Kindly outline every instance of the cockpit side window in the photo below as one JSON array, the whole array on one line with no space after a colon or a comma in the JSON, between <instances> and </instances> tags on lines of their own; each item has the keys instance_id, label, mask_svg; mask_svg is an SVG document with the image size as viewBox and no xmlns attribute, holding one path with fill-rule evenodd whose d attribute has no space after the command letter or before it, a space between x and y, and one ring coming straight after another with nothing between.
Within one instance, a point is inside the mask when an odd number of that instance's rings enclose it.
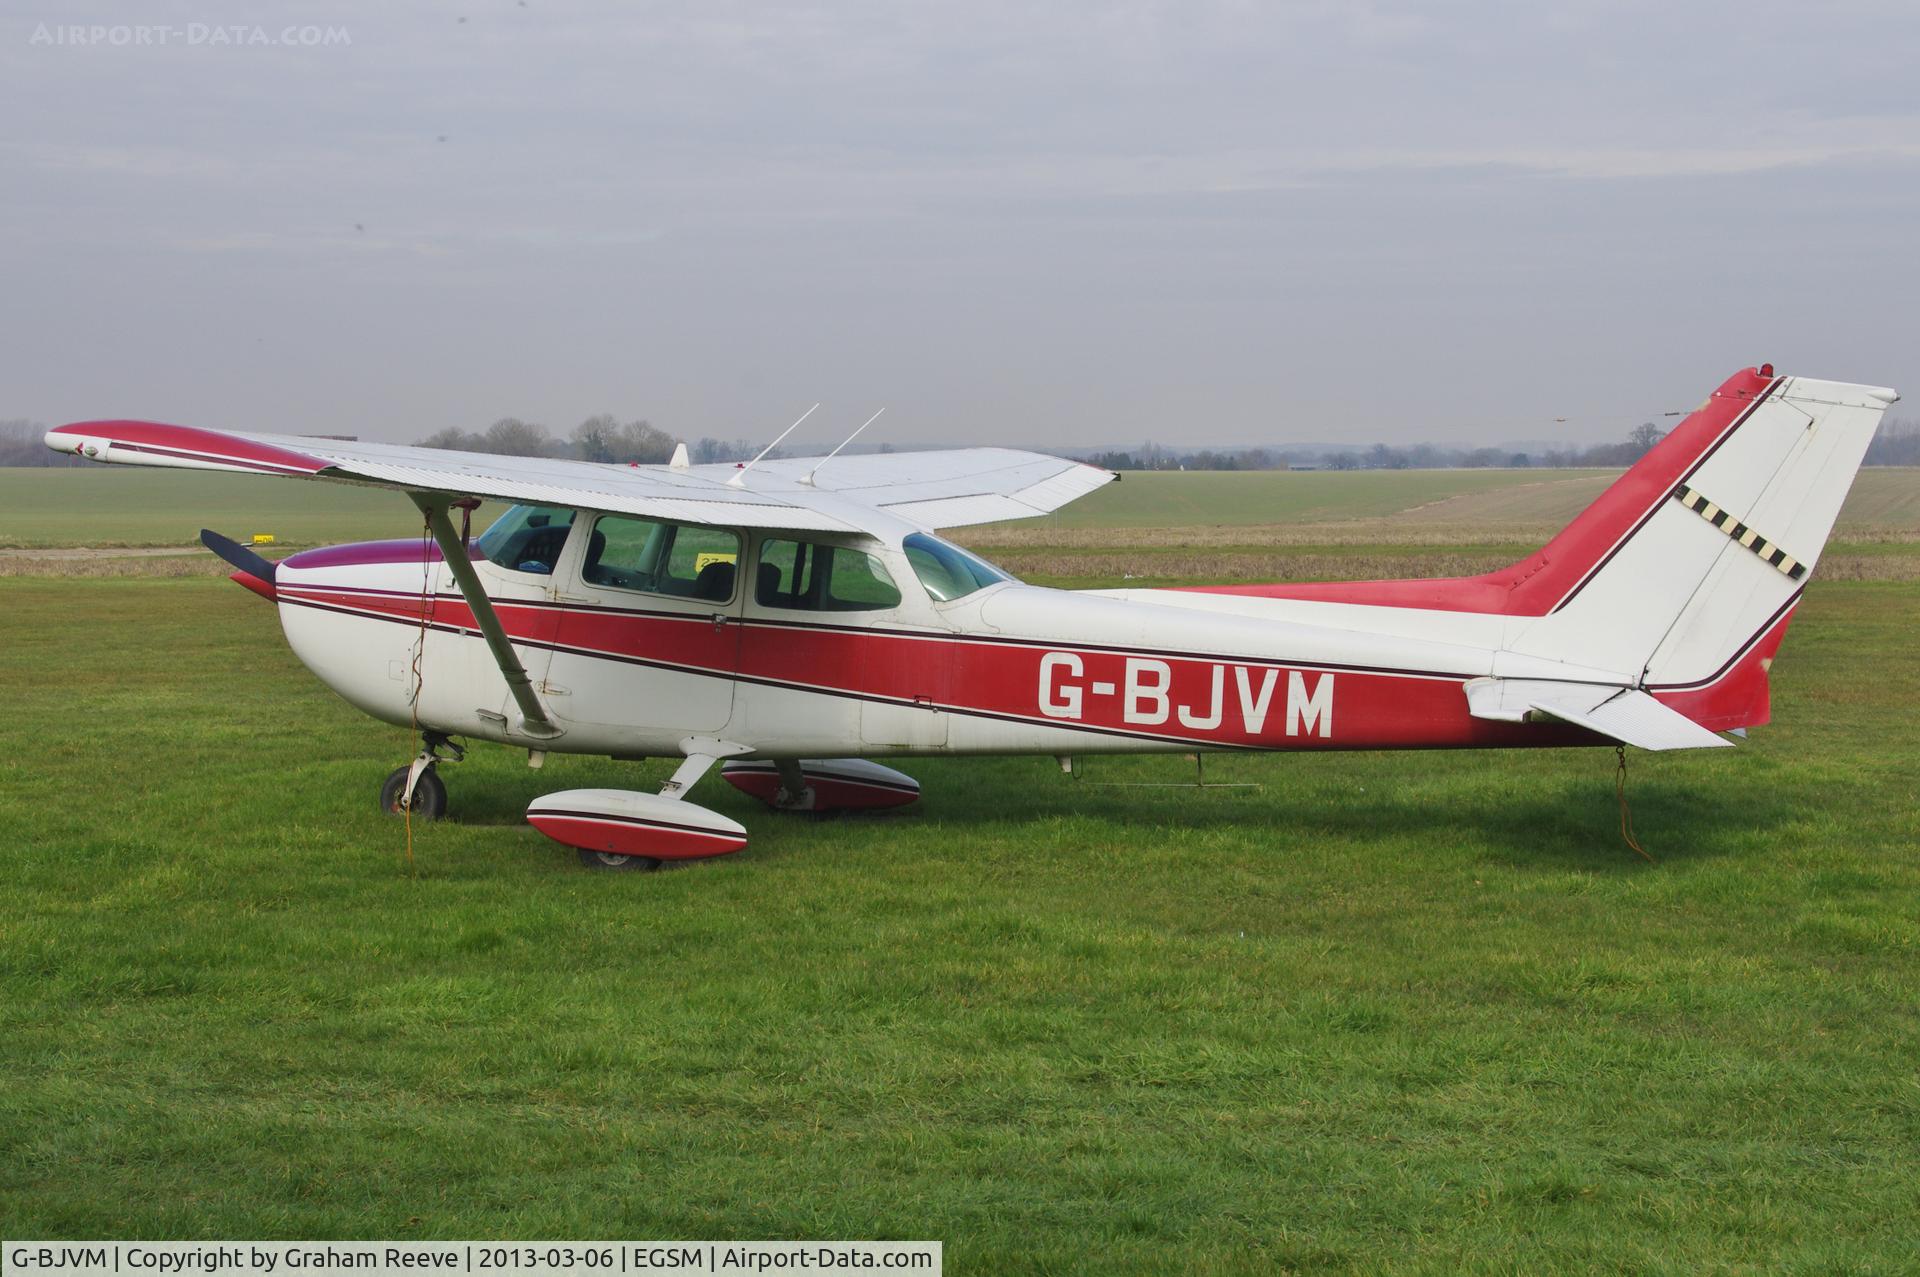
<instances>
[{"instance_id":1,"label":"cockpit side window","mask_svg":"<svg viewBox=\"0 0 1920 1277\"><path fill-rule=\"evenodd\" d=\"M573 509L521 505L514 505L498 518L473 544L480 555L497 566L514 571L537 575L552 575L566 542L575 516Z\"/></svg>"},{"instance_id":2,"label":"cockpit side window","mask_svg":"<svg viewBox=\"0 0 1920 1277\"><path fill-rule=\"evenodd\" d=\"M949 602L994 584L1012 579L1007 573L952 544L933 536L917 533L905 537L902 547L909 564L924 588L935 602Z\"/></svg>"},{"instance_id":3,"label":"cockpit side window","mask_svg":"<svg viewBox=\"0 0 1920 1277\"><path fill-rule=\"evenodd\" d=\"M851 547L785 540L768 540L761 543L754 600L761 606L793 610L822 611L871 611L899 607L902 595L878 557Z\"/></svg>"},{"instance_id":4,"label":"cockpit side window","mask_svg":"<svg viewBox=\"0 0 1920 1277\"><path fill-rule=\"evenodd\" d=\"M582 577L589 584L720 603L733 599L741 544L737 533L707 526L671 523L629 516L605 515L596 520L582 565Z\"/></svg>"}]
</instances>

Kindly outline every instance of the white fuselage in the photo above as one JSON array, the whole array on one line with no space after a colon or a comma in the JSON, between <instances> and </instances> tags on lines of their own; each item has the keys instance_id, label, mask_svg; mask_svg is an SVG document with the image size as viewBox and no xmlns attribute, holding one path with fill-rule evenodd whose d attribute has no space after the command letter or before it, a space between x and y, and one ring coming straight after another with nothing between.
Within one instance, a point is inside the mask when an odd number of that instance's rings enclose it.
<instances>
[{"instance_id":1,"label":"white fuselage","mask_svg":"<svg viewBox=\"0 0 1920 1277\"><path fill-rule=\"evenodd\" d=\"M1463 683L1491 675L1619 682L1627 676L1503 652L1509 617L1151 591L1070 592L1005 582L943 605L917 590L897 547L867 541L903 585L900 606L873 613L801 613L762 606L744 589L720 603L589 587L564 558L551 575L529 576L480 560L474 564L543 702L563 731L551 740L529 735L446 565L430 555L425 582L417 543L379 543L296 556L281 566L276 589L283 626L294 651L322 680L363 711L387 721L552 751L632 756L675 755L689 736L735 740L763 758L947 753L1080 753L1218 749L1361 748L1564 743L1469 716Z\"/></svg>"}]
</instances>

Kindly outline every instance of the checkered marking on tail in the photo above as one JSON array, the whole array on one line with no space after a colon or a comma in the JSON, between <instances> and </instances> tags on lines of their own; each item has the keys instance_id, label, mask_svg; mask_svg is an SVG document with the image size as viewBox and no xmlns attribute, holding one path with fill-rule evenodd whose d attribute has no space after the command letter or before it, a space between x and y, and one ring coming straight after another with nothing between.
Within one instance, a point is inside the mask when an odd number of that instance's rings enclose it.
<instances>
[{"instance_id":1,"label":"checkered marking on tail","mask_svg":"<svg viewBox=\"0 0 1920 1277\"><path fill-rule=\"evenodd\" d=\"M1674 491L1673 495L1683 506L1699 514L1713 525L1793 580L1798 581L1806 574L1807 568L1783 550L1737 520L1727 511L1717 506L1702 494L1682 483Z\"/></svg>"}]
</instances>

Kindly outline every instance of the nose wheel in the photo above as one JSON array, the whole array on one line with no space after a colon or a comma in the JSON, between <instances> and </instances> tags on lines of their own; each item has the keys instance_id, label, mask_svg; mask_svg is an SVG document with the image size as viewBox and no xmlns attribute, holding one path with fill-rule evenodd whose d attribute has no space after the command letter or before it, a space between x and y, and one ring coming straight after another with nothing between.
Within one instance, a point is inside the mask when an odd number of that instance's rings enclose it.
<instances>
[{"instance_id":1,"label":"nose wheel","mask_svg":"<svg viewBox=\"0 0 1920 1277\"><path fill-rule=\"evenodd\" d=\"M437 771L437 765L444 761L458 762L464 758L465 749L438 732L423 732L423 750L410 764L396 769L387 776L381 787L379 798L380 809L392 815L410 815L427 820L438 820L446 814L448 803L447 790Z\"/></svg>"},{"instance_id":2,"label":"nose wheel","mask_svg":"<svg viewBox=\"0 0 1920 1277\"><path fill-rule=\"evenodd\" d=\"M406 793L411 766L403 766L388 775L381 787L379 798L380 809L396 816L408 814L420 819L437 820L445 815L448 803L447 791L435 768L430 766L422 770L414 783L411 798Z\"/></svg>"}]
</instances>

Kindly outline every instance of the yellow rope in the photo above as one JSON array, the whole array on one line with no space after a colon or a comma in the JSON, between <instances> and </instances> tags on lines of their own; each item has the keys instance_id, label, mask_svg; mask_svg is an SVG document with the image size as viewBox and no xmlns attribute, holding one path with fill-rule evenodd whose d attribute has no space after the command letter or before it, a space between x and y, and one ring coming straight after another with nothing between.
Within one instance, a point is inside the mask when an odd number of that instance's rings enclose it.
<instances>
[{"instance_id":1,"label":"yellow rope","mask_svg":"<svg viewBox=\"0 0 1920 1277\"><path fill-rule=\"evenodd\" d=\"M423 747L419 719L419 704L423 690L422 661L427 634L432 570L430 565L431 523L430 516L423 520L421 557L422 579L420 599L420 628L411 663L413 690L410 709L411 713L410 741L416 758ZM403 785L403 814L405 829L405 855L408 876L418 876L414 858L411 815L414 804ZM411 771L412 758L407 764Z\"/></svg>"},{"instance_id":2,"label":"yellow rope","mask_svg":"<svg viewBox=\"0 0 1920 1277\"><path fill-rule=\"evenodd\" d=\"M1627 845L1649 863L1657 863L1654 858L1638 841L1633 830L1632 821L1626 795L1626 782L1627 766L1625 745L1616 746L1618 765L1616 775L1616 795L1619 804L1622 836Z\"/></svg>"}]
</instances>

